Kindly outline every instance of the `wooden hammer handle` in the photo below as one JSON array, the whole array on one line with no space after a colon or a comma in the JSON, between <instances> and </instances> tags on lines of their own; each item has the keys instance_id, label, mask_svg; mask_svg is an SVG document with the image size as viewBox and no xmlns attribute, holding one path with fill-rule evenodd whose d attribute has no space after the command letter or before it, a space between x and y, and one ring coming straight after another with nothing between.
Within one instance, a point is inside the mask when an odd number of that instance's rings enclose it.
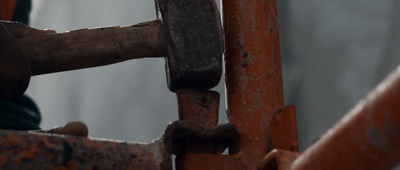
<instances>
[{"instance_id":1,"label":"wooden hammer handle","mask_svg":"<svg viewBox=\"0 0 400 170\"><path fill-rule=\"evenodd\" d=\"M17 42L21 45L27 54L31 63L32 75L37 75L92 67L101 66L138 58L149 57L157 57L166 56L166 51L165 42L162 30L162 24L160 20L155 20L130 26L122 27L111 27L91 29L82 29L64 33L35 35L21 38L17 38Z\"/></svg>"}]
</instances>

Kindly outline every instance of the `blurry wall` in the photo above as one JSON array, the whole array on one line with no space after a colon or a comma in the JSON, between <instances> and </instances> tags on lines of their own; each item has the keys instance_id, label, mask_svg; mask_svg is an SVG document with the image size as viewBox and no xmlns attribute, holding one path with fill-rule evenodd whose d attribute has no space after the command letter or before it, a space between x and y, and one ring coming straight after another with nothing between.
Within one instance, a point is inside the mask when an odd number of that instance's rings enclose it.
<instances>
[{"instance_id":1,"label":"blurry wall","mask_svg":"<svg viewBox=\"0 0 400 170\"><path fill-rule=\"evenodd\" d=\"M283 66L283 76L285 88L286 105L295 105L297 109L297 116L298 134L301 150L303 150L338 121L348 111L393 70L400 64L400 19L400 0L385 0L381 1L367 0L304 0L300 1L292 0L278 0L279 4L280 30Z\"/></svg>"},{"instance_id":2,"label":"blurry wall","mask_svg":"<svg viewBox=\"0 0 400 170\"><path fill-rule=\"evenodd\" d=\"M104 138L143 142L149 142L162 134L169 123L178 119L176 95L168 90L165 71L164 59L159 58L140 59L102 67L51 74L33 77L27 93L38 103L43 115L42 128L49 128L60 125L72 120L81 120L89 126L89 137ZM33 0L33 10L31 14L31 26L43 29L47 28L62 32L75 29L122 25L130 25L156 19L155 5L153 0L60 0ZM224 101L221 100L221 123L226 121ZM224 98L222 80L219 86L214 90L221 91L221 98Z\"/></svg>"},{"instance_id":3,"label":"blurry wall","mask_svg":"<svg viewBox=\"0 0 400 170\"><path fill-rule=\"evenodd\" d=\"M399 25L399 2L392 0L375 1L371 0L338 0L334 1L320 0L278 0L280 29L286 104L297 106L298 129L301 151L306 148L336 122L389 72L400 63L400 58L395 55L400 53L398 46L400 42ZM90 137L95 137L147 142L160 136L169 122L178 119L176 96L167 89L163 59L140 59L108 66L33 77L28 92L39 105L43 114L42 128L50 128L74 120L82 120L88 124ZM148 0L33 0L33 10L31 16L31 26L37 28L49 28L61 32L74 29L118 25L129 25L148 20L155 19L154 1ZM226 121L224 101L221 100L220 124ZM221 99L224 99L223 80L215 90L221 92Z\"/></svg>"},{"instance_id":4,"label":"blurry wall","mask_svg":"<svg viewBox=\"0 0 400 170\"><path fill-rule=\"evenodd\" d=\"M89 128L89 135L93 137L117 139L133 141L148 142L160 136L169 122L178 119L175 95L167 89L163 59L141 59L103 67L59 73L34 77L31 82L28 92L38 103L43 114L42 128L48 128L59 125L71 120L81 120L87 123ZM31 18L31 26L38 28L50 28L60 32L76 29L120 25L130 25L156 18L154 2L150 0L67 0L34 0Z\"/></svg>"}]
</instances>

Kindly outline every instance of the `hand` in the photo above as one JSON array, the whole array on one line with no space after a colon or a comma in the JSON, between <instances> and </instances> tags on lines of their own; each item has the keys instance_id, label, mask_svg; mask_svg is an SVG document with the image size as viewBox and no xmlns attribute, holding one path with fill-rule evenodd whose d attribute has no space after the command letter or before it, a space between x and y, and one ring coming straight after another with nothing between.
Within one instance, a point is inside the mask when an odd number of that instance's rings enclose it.
<instances>
[{"instance_id":1,"label":"hand","mask_svg":"<svg viewBox=\"0 0 400 170\"><path fill-rule=\"evenodd\" d=\"M30 79L31 73L30 62L24 50L20 47L15 39L16 38L24 37L33 35L51 33L55 33L54 31L44 30L38 30L27 26L23 24L14 22L0 21L0 98L9 100L17 98L25 92L28 86Z\"/></svg>"},{"instance_id":2,"label":"hand","mask_svg":"<svg viewBox=\"0 0 400 170\"><path fill-rule=\"evenodd\" d=\"M88 135L88 128L86 124L82 122L78 121L73 121L71 122L70 122L65 125L53 128L54 129L46 130L40 130L35 132L38 132L49 133L63 135L69 135L81 137L87 137Z\"/></svg>"}]
</instances>

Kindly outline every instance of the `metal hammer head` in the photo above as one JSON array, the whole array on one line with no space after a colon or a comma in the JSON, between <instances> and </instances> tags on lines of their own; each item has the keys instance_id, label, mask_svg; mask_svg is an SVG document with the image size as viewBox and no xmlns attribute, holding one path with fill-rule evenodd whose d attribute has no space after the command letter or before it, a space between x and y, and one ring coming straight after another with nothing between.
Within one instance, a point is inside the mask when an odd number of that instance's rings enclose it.
<instances>
[{"instance_id":1,"label":"metal hammer head","mask_svg":"<svg viewBox=\"0 0 400 170\"><path fill-rule=\"evenodd\" d=\"M184 88L209 89L216 86L220 80L222 72L222 63L223 43L221 23L219 13L216 4L214 0L156 0L157 10L161 13L163 24L164 35L166 40L167 48L166 70L167 74L168 86L171 91Z\"/></svg>"}]
</instances>

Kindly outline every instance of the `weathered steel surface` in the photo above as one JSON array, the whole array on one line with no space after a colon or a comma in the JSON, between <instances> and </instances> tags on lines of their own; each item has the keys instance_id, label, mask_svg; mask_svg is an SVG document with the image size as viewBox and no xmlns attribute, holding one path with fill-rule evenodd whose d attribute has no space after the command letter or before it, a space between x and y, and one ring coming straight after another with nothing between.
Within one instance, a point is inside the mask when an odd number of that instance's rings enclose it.
<instances>
[{"instance_id":1,"label":"weathered steel surface","mask_svg":"<svg viewBox=\"0 0 400 170\"><path fill-rule=\"evenodd\" d=\"M206 90L184 89L178 89L176 92L178 101L178 105L179 119L182 120L188 121L200 127L205 128L211 128L216 126L218 122L219 98L219 93L214 91ZM184 154L193 153L216 153L216 142L211 140L206 140L195 138L186 138L184 143L185 144L181 146L184 150ZM179 155L177 159L180 159Z\"/></svg>"},{"instance_id":2,"label":"weathered steel surface","mask_svg":"<svg viewBox=\"0 0 400 170\"><path fill-rule=\"evenodd\" d=\"M389 169L399 164L400 160L400 90L400 67L390 75L385 81L380 84L363 100L341 119L338 123L302 154L294 163L292 169L346 169Z\"/></svg>"},{"instance_id":3,"label":"weathered steel surface","mask_svg":"<svg viewBox=\"0 0 400 170\"><path fill-rule=\"evenodd\" d=\"M216 126L212 128L206 128L196 125L189 121L175 121L170 124L165 131L163 138L164 143L166 144L167 152L172 153L176 155L181 155L185 153L185 143L186 139L194 139L210 141L217 143L217 147L215 153L219 154L224 151L228 145L237 137L238 133L236 127L232 124L225 124Z\"/></svg>"},{"instance_id":4,"label":"weathered steel surface","mask_svg":"<svg viewBox=\"0 0 400 170\"><path fill-rule=\"evenodd\" d=\"M193 123L204 127L211 128L217 125L218 121L218 117L219 103L220 96L218 92L207 90L183 89L181 89L176 91L178 101L178 105L179 119L193 122Z\"/></svg>"},{"instance_id":5,"label":"weathered steel surface","mask_svg":"<svg viewBox=\"0 0 400 170\"><path fill-rule=\"evenodd\" d=\"M225 55L228 120L237 126L239 133L239 137L233 146L229 148L231 153L237 153L242 152L247 155L245 160L250 164L255 164L261 160L266 154L274 149L274 144L271 138L271 121L274 113L278 111L284 107L283 94L283 85L281 71L280 49L278 25L277 5L275 0L223 0L222 6L223 12L223 20L225 35ZM287 133L284 130L280 133Z\"/></svg>"},{"instance_id":6,"label":"weathered steel surface","mask_svg":"<svg viewBox=\"0 0 400 170\"><path fill-rule=\"evenodd\" d=\"M219 93L209 90L183 89L176 90L178 101L179 115L180 121L176 122L174 126L172 126L175 134L179 134L179 136L173 136L174 141L170 142L175 146L178 143L179 152L177 153L176 164L177 169L184 169L186 162L185 155L195 153L203 153L218 154L224 151L237 134L236 128L231 124L227 124L219 126L216 126L218 122L219 98Z\"/></svg>"},{"instance_id":7,"label":"weathered steel surface","mask_svg":"<svg viewBox=\"0 0 400 170\"><path fill-rule=\"evenodd\" d=\"M26 52L31 62L32 70L32 75L36 75L63 71L86 68L106 65L133 59L147 57L161 57L166 55L166 50L164 37L162 29L162 24L160 20L154 20L130 26L120 27L114 27L90 29L84 29L76 30L64 33L52 34L43 34L17 38L17 42L21 45Z\"/></svg>"},{"instance_id":8,"label":"weathered steel surface","mask_svg":"<svg viewBox=\"0 0 400 170\"><path fill-rule=\"evenodd\" d=\"M239 134L232 142L229 148L230 155L220 155L213 153L188 153L180 157L185 163L180 165L182 169L227 169L231 170L276 168L285 166L290 167L289 161L295 158L298 154L290 152L281 152L275 151L268 155L267 154L275 148L298 151L297 132L295 114L295 107L284 107L283 98L283 88L281 71L279 39L277 18L276 1L272 0L263 1L259 0L252 1L242 0L222 0L225 35L226 86L227 88L228 121L236 126Z\"/></svg>"},{"instance_id":9,"label":"weathered steel surface","mask_svg":"<svg viewBox=\"0 0 400 170\"><path fill-rule=\"evenodd\" d=\"M271 134L271 138L274 148L277 149L291 151L298 151L297 127L296 122L296 118L295 107L293 106L288 106L274 113L272 119L270 123Z\"/></svg>"},{"instance_id":10,"label":"weathered steel surface","mask_svg":"<svg viewBox=\"0 0 400 170\"><path fill-rule=\"evenodd\" d=\"M166 60L168 86L171 91L175 91L177 89L186 88L209 89L217 85L220 80L222 69L222 62L223 44L222 31L219 13L214 0L156 0L157 7L161 14L162 18L165 38L167 46L168 56Z\"/></svg>"},{"instance_id":11,"label":"weathered steel surface","mask_svg":"<svg viewBox=\"0 0 400 170\"><path fill-rule=\"evenodd\" d=\"M182 169L193 170L203 170L207 169L212 170L241 170L254 169L256 168L251 168L247 166L242 153L238 153L240 154L230 155L226 155L204 154L188 154L184 156L185 163Z\"/></svg>"},{"instance_id":12,"label":"weathered steel surface","mask_svg":"<svg viewBox=\"0 0 400 170\"><path fill-rule=\"evenodd\" d=\"M262 161L257 169L260 170L288 170L290 169L292 164L296 158L300 156L300 153L287 151L283 150L274 150L264 157L263 161Z\"/></svg>"},{"instance_id":13,"label":"weathered steel surface","mask_svg":"<svg viewBox=\"0 0 400 170\"><path fill-rule=\"evenodd\" d=\"M158 141L148 144L141 144L125 142L104 140L98 140L79 137L54 135L38 133L33 133L18 131L0 130L0 169L150 169L171 169L171 156L165 151L165 147L163 141Z\"/></svg>"},{"instance_id":14,"label":"weathered steel surface","mask_svg":"<svg viewBox=\"0 0 400 170\"><path fill-rule=\"evenodd\" d=\"M293 162L301 154L294 152L279 150L273 150L261 160L258 161L256 165L249 164L246 159L247 155L240 153L233 155L226 155L204 154L188 154L184 156L185 163L182 169L199 170L207 169L224 170L243 170L247 169L256 170L289 170Z\"/></svg>"}]
</instances>

